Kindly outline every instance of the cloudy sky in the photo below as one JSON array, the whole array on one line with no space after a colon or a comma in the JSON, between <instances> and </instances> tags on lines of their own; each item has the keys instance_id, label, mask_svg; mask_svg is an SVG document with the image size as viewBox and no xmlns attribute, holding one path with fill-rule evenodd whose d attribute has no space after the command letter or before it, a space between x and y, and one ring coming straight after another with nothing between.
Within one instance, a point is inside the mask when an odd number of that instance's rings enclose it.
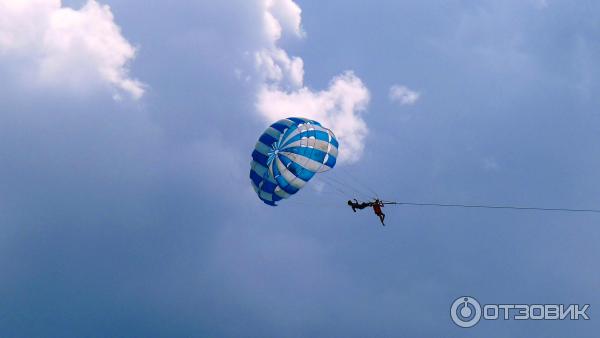
<instances>
[{"instance_id":1,"label":"cloudy sky","mask_svg":"<svg viewBox=\"0 0 600 338\"><path fill-rule=\"evenodd\" d=\"M600 5L593 1L324 1L286 0L168 1L0 0L0 335L12 337L90 336L157 337L466 337L547 336L594 337L600 329L595 309L600 306L599 219L598 215L388 206L385 229L368 209L355 214L343 204L349 197L424 202L534 205L543 207L600 208L600 43ZM340 140L340 165L276 208L263 205L252 190L248 176L250 155L258 136L272 121L291 115L317 119L335 132ZM590 303L590 321L486 321L471 329L460 329L450 321L449 304L460 295L470 295L485 303Z\"/></svg>"}]
</instances>

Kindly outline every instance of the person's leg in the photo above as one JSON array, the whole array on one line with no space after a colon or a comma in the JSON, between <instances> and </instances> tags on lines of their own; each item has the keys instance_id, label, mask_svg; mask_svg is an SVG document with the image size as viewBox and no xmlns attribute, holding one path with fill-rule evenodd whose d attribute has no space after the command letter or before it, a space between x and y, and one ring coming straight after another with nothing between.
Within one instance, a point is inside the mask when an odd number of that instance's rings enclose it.
<instances>
[{"instance_id":1,"label":"person's leg","mask_svg":"<svg viewBox=\"0 0 600 338\"><path fill-rule=\"evenodd\" d=\"M378 214L379 217L382 224L382 225L386 225L384 223L384 216L385 218L384 214Z\"/></svg>"}]
</instances>

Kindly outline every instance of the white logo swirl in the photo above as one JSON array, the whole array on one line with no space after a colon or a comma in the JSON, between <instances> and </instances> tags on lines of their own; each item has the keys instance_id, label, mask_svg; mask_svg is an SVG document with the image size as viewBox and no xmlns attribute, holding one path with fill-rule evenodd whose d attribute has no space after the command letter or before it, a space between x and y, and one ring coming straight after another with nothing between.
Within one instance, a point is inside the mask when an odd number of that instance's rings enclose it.
<instances>
[{"instance_id":1,"label":"white logo swirl","mask_svg":"<svg viewBox=\"0 0 600 338\"><path fill-rule=\"evenodd\" d=\"M454 323L460 327L464 328L468 328L472 327L478 323L481 318L481 307L479 302L475 298L467 296L463 296L458 298L452 303L451 310L451 317Z\"/></svg>"}]
</instances>

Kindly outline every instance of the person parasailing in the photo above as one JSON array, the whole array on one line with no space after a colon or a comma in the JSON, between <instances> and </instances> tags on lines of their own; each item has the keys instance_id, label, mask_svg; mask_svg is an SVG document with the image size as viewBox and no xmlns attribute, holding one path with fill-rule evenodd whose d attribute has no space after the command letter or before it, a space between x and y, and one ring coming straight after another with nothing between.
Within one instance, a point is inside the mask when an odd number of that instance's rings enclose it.
<instances>
[{"instance_id":1,"label":"person parasailing","mask_svg":"<svg viewBox=\"0 0 600 338\"><path fill-rule=\"evenodd\" d=\"M372 206L372 202L363 202L359 203L355 198L354 201L348 200L347 203L352 209L355 213L357 208L358 209L361 210L366 208Z\"/></svg>"},{"instance_id":2,"label":"person parasailing","mask_svg":"<svg viewBox=\"0 0 600 338\"><path fill-rule=\"evenodd\" d=\"M381 208L384 207L384 203L380 200L376 199L372 202L358 202L355 198L352 202L352 200L348 200L347 203L352 209L355 213L357 209L361 210L368 207L372 207L374 212L379 218L383 226L385 226L384 222L385 216L386 215L382 212Z\"/></svg>"},{"instance_id":3,"label":"person parasailing","mask_svg":"<svg viewBox=\"0 0 600 338\"><path fill-rule=\"evenodd\" d=\"M372 203L372 207L374 211L374 212L379 218L383 226L385 226L384 222L385 216L386 215L382 212L381 208L384 207L384 203L380 200L378 199L374 199L376 200Z\"/></svg>"}]
</instances>

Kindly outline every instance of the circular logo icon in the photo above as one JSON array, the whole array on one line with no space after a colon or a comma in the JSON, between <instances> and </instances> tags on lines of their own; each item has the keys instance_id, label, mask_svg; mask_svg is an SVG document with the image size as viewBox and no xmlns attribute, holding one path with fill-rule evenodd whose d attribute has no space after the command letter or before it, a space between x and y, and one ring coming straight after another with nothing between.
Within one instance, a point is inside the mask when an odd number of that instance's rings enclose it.
<instances>
[{"instance_id":1,"label":"circular logo icon","mask_svg":"<svg viewBox=\"0 0 600 338\"><path fill-rule=\"evenodd\" d=\"M463 296L458 298L452 303L451 310L451 317L454 323L459 326L463 328L468 328L472 327L478 323L481 318L481 307L479 303L475 298L467 296Z\"/></svg>"}]
</instances>

